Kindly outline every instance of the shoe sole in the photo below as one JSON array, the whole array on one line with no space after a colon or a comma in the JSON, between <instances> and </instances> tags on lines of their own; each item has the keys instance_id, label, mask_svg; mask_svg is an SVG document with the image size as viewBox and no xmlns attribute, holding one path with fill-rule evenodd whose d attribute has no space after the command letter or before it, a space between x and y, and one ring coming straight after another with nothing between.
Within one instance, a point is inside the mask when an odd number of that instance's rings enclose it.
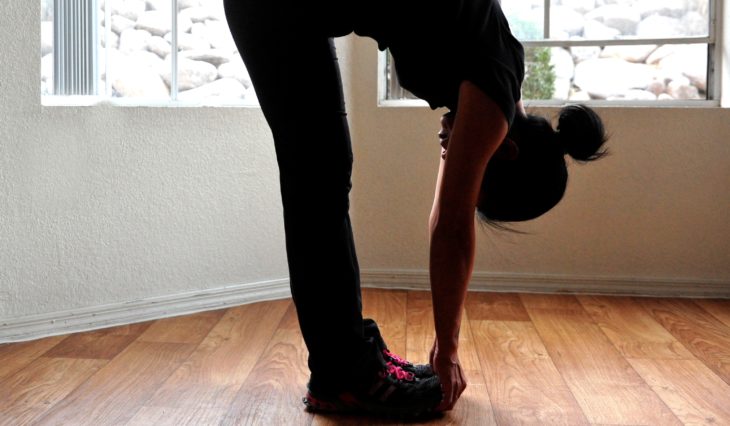
<instances>
[{"instance_id":1,"label":"shoe sole","mask_svg":"<svg viewBox=\"0 0 730 426\"><path fill-rule=\"evenodd\" d=\"M419 407L385 408L360 401L350 394L342 394L337 401L328 401L315 397L309 392L302 399L307 411L315 413L332 414L352 414L371 415L401 419L419 419L427 417L434 417L442 414L427 408Z\"/></svg>"}]
</instances>

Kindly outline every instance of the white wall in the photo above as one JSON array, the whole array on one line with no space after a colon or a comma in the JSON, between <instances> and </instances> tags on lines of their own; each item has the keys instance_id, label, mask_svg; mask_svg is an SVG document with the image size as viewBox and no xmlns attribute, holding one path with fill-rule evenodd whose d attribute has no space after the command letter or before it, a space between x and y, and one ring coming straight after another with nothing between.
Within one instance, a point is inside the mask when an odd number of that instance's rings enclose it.
<instances>
[{"instance_id":1,"label":"white wall","mask_svg":"<svg viewBox=\"0 0 730 426\"><path fill-rule=\"evenodd\" d=\"M40 102L39 33L25 30L38 27L38 2L9 2L0 18L0 244L0 318L14 319L111 304L116 306L136 300L287 278L276 168L270 134L258 109L244 108L41 107ZM730 111L719 109L658 109L608 108L600 110L611 132L610 157L585 167L572 166L567 198L547 216L519 228L533 234L521 236L488 230L481 232L476 272L524 273L641 278L682 278L730 283ZM418 108L376 108L376 47L369 39L342 39L339 43L354 139L355 165L352 211L362 271L427 270L427 224L439 152L435 136L441 111ZM555 108L542 111L553 116Z\"/></svg>"},{"instance_id":2,"label":"white wall","mask_svg":"<svg viewBox=\"0 0 730 426\"><path fill-rule=\"evenodd\" d=\"M85 107L41 107L40 102L39 33L39 2L8 2L0 16L0 88L2 125L0 129L0 320L69 310L77 308L122 303L153 297L287 278L278 181L271 138L259 108L142 108L103 106Z\"/></svg>"},{"instance_id":3,"label":"white wall","mask_svg":"<svg viewBox=\"0 0 730 426\"><path fill-rule=\"evenodd\" d=\"M516 235L489 229L480 232L475 273L499 273L504 276L530 274L634 279L667 282L677 280L719 283L730 291L730 110L715 108L600 108L600 112L611 135L608 145L612 155L597 162L583 166L575 164L569 166L569 185L564 200L550 212L537 220L515 227L531 235ZM358 214L355 226L361 265L365 271L426 270L428 263L428 237L427 228L440 152L436 135L442 110L432 111L428 108L378 108L375 103L377 48L369 39L358 39L355 44L358 63L353 68L353 79L357 81L358 113L356 117L354 209ZM554 117L558 111L555 107L532 111Z\"/></svg>"}]
</instances>

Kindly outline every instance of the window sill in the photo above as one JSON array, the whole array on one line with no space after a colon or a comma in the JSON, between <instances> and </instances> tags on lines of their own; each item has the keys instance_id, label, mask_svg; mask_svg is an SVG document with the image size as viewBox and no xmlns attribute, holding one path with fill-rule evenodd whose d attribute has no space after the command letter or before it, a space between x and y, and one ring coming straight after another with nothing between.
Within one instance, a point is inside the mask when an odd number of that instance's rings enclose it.
<instances>
[{"instance_id":1,"label":"window sill","mask_svg":"<svg viewBox=\"0 0 730 426\"><path fill-rule=\"evenodd\" d=\"M233 108L237 107L250 108L259 108L259 104L251 101L227 101L221 100L193 101L165 100L118 98L110 98L95 96L47 96L41 96L41 105L48 107L97 107L102 106L125 107L164 108L193 108L210 107Z\"/></svg>"}]
</instances>

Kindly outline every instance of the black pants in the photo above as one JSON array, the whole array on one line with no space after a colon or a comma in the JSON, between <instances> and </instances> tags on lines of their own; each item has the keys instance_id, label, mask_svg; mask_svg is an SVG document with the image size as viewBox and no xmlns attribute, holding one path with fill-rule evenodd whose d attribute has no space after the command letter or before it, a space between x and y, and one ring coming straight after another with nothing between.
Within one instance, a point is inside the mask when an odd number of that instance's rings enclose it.
<instances>
[{"instance_id":1,"label":"black pants","mask_svg":"<svg viewBox=\"0 0 730 426\"><path fill-rule=\"evenodd\" d=\"M345 108L341 78L333 41L316 21L320 18L307 9L312 3L299 0L224 0L226 15L232 34L249 73L263 112L273 134L279 171L291 289L302 333L309 352L309 366L313 376L323 380L341 380L343 372L353 368L353 363L373 349L363 338L359 270L349 215L349 197L353 156Z\"/></svg>"}]
</instances>

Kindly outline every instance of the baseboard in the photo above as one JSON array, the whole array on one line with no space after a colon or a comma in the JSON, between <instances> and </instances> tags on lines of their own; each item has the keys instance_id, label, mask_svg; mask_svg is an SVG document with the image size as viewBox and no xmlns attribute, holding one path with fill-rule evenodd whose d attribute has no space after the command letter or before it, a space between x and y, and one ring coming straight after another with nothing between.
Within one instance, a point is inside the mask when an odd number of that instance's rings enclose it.
<instances>
[{"instance_id":1,"label":"baseboard","mask_svg":"<svg viewBox=\"0 0 730 426\"><path fill-rule=\"evenodd\" d=\"M229 286L213 289L156 297L121 303L104 305L24 317L10 320L0 320L0 343L26 341L51 336L86 331L114 326L195 313L262 301L280 299L291 297L288 279L268 281Z\"/></svg>"},{"instance_id":2,"label":"baseboard","mask_svg":"<svg viewBox=\"0 0 730 426\"><path fill-rule=\"evenodd\" d=\"M716 280L699 280L666 278L586 276L510 273L493 273L479 272L473 274L468 291L518 292L539 293L582 294L623 295L665 297L724 298L730 298L730 281ZM412 290L430 290L429 272L425 270L363 270L361 274L361 282L363 287Z\"/></svg>"},{"instance_id":3,"label":"baseboard","mask_svg":"<svg viewBox=\"0 0 730 426\"><path fill-rule=\"evenodd\" d=\"M73 310L56 312L7 320L0 320L0 343L25 341L46 337L189 314L257 302L291 297L288 279L282 279L144 299L130 302L97 306ZM677 279L585 276L478 272L473 275L469 290L476 291L623 295L644 296L711 298L730 298L730 281ZM362 287L409 290L429 290L429 275L427 270L362 270L361 275Z\"/></svg>"}]
</instances>

